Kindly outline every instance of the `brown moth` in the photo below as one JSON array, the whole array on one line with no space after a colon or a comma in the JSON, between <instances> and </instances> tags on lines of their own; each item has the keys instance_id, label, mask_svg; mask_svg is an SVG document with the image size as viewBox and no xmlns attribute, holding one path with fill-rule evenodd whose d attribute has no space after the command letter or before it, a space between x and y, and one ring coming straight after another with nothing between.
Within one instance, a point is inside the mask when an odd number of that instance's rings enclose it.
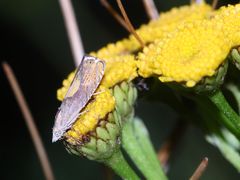
<instances>
[{"instance_id":1,"label":"brown moth","mask_svg":"<svg viewBox=\"0 0 240 180\"><path fill-rule=\"evenodd\" d=\"M55 142L60 139L67 130L71 128L72 124L76 121L80 114L80 112L86 105L96 90L100 83L103 77L105 68L105 62L95 57L89 56L90 55L85 55L82 60L78 68L77 68L75 76L69 88L55 117L55 121L54 125L53 130L52 142Z\"/></svg>"}]
</instances>

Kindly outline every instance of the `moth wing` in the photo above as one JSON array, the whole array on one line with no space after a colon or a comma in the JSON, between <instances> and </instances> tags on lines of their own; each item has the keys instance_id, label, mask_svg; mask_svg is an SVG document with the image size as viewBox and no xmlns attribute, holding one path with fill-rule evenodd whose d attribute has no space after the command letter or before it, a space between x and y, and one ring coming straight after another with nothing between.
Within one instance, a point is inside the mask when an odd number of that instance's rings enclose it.
<instances>
[{"instance_id":1,"label":"moth wing","mask_svg":"<svg viewBox=\"0 0 240 180\"><path fill-rule=\"evenodd\" d=\"M68 119L70 119L69 117L72 113L72 112L76 111L76 107L74 101L77 98L73 95L75 95L79 89L80 85L81 75L83 70L82 65L84 60L84 56L80 64L76 70L75 73L74 77L65 96L59 109L55 117L55 122L54 127L57 127L62 129L67 123L68 125Z\"/></svg>"},{"instance_id":2,"label":"moth wing","mask_svg":"<svg viewBox=\"0 0 240 180\"><path fill-rule=\"evenodd\" d=\"M105 62L94 57L88 56L84 56L84 57L76 72L75 76L68 90L60 107L60 112L57 114L60 114L61 118L56 118L56 125L63 127L67 127L75 122L79 114L79 113L84 107L90 99L97 88L103 77L105 68Z\"/></svg>"},{"instance_id":3,"label":"moth wing","mask_svg":"<svg viewBox=\"0 0 240 180\"><path fill-rule=\"evenodd\" d=\"M81 77L81 81L79 89L81 89L81 97L84 103L84 105L86 105L98 87L103 77L105 68L105 62L99 59L95 58L90 58L84 62L83 63L83 73Z\"/></svg>"},{"instance_id":4,"label":"moth wing","mask_svg":"<svg viewBox=\"0 0 240 180\"><path fill-rule=\"evenodd\" d=\"M83 64L83 60L82 60L75 73L75 75L72 81L66 94L64 98L65 100L65 98L73 96L78 90L80 86L81 76L83 70L82 65Z\"/></svg>"}]
</instances>

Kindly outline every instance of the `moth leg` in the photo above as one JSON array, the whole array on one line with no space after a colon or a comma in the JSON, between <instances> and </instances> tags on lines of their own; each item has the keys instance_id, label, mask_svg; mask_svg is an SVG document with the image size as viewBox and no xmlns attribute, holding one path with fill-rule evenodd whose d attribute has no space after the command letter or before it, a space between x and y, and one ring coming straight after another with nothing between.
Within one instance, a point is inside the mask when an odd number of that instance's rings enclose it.
<instances>
[{"instance_id":1,"label":"moth leg","mask_svg":"<svg viewBox=\"0 0 240 180\"><path fill-rule=\"evenodd\" d=\"M66 129L72 129L73 124L74 124L79 117L83 114L88 112L90 110L86 110L77 114L76 115L73 119L75 121L71 121L67 122L66 127Z\"/></svg>"},{"instance_id":2,"label":"moth leg","mask_svg":"<svg viewBox=\"0 0 240 180\"><path fill-rule=\"evenodd\" d=\"M95 96L104 92L105 92L105 90L101 90L103 91L96 92L92 95Z\"/></svg>"},{"instance_id":3,"label":"moth leg","mask_svg":"<svg viewBox=\"0 0 240 180\"><path fill-rule=\"evenodd\" d=\"M70 135L65 135L65 140L69 143L68 141L72 141L73 144L78 145L82 145L83 143L78 139L74 137L68 136Z\"/></svg>"},{"instance_id":4,"label":"moth leg","mask_svg":"<svg viewBox=\"0 0 240 180\"><path fill-rule=\"evenodd\" d=\"M84 111L79 113L79 116L84 114L90 111L88 110L84 110Z\"/></svg>"},{"instance_id":5,"label":"moth leg","mask_svg":"<svg viewBox=\"0 0 240 180\"><path fill-rule=\"evenodd\" d=\"M66 125L65 125L67 130L71 129L73 124L74 124L81 114L82 113L77 113L77 114L73 116L72 120L67 122Z\"/></svg>"}]
</instances>

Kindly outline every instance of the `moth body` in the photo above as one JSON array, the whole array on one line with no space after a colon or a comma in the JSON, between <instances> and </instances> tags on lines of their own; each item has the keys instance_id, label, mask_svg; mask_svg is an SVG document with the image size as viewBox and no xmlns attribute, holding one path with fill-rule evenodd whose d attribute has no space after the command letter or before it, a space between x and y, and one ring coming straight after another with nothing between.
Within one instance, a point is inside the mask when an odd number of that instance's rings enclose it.
<instances>
[{"instance_id":1,"label":"moth body","mask_svg":"<svg viewBox=\"0 0 240 180\"><path fill-rule=\"evenodd\" d=\"M52 142L55 142L61 138L67 130L71 128L73 123L76 121L80 114L80 112L86 105L91 98L94 93L99 85L103 77L105 68L105 62L95 57L90 56L86 55L83 58L77 70L74 78L67 92L57 113L55 117L55 121L53 129L53 133Z\"/></svg>"}]
</instances>

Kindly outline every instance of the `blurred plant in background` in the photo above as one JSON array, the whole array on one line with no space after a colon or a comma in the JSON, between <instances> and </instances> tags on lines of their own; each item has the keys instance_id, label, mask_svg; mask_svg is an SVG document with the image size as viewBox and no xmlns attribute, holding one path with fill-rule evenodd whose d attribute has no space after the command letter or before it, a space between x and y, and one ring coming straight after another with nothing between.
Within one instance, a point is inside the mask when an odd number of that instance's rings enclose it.
<instances>
[{"instance_id":1,"label":"blurred plant in background","mask_svg":"<svg viewBox=\"0 0 240 180\"><path fill-rule=\"evenodd\" d=\"M214 1L212 7L203 1L195 1L188 5L173 8L166 12L158 14L153 4L147 4L152 1L144 1L147 13L151 19L149 23L142 25L136 31L132 26L119 1L117 0L123 17L117 14L119 21L130 33L129 37L108 45L90 54L105 61L106 65L104 76L98 89L83 111L71 128L64 134L63 141L68 152L85 157L103 163L111 168L123 179L168 179L167 174L172 172L169 160L173 153L174 149L181 137L188 124L193 124L203 131L207 142L217 147L224 157L239 171L240 167L239 143L240 133L239 100L238 73L236 69L239 68L240 57L238 47L240 43L239 30L240 5L228 5L215 10L216 2ZM146 127L143 122L151 124L151 118L138 118L135 114L134 105L138 102L137 93L141 96L148 95L149 109L157 101L168 105L177 113L178 121L177 125L173 132L169 132L169 136L157 153L149 137L151 133ZM199 179L207 166L208 159L206 157L193 174L194 169L188 170L189 178L193 180ZM63 87L57 90L57 99L63 100L74 76L74 71L63 82ZM130 164L122 150L124 150L135 165ZM80 59L72 46L73 55L75 59ZM163 130L159 125L158 131ZM118 13L112 9L111 13ZM150 90L146 90L146 84Z\"/></svg>"}]
</instances>

